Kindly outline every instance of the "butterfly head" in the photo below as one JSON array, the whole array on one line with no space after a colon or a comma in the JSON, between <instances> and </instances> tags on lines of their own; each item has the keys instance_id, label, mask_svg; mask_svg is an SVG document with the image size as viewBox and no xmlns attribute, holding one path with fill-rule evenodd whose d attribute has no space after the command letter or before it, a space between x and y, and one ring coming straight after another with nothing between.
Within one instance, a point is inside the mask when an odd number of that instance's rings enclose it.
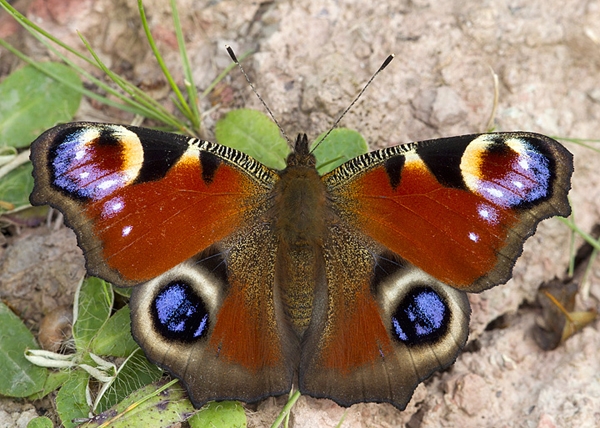
<instances>
[{"instance_id":1,"label":"butterfly head","mask_svg":"<svg viewBox=\"0 0 600 428\"><path fill-rule=\"evenodd\" d=\"M308 143L307 134L299 134L296 140L294 150L287 158L287 166L305 166L314 167L316 164L316 159L314 155L310 152Z\"/></svg>"}]
</instances>

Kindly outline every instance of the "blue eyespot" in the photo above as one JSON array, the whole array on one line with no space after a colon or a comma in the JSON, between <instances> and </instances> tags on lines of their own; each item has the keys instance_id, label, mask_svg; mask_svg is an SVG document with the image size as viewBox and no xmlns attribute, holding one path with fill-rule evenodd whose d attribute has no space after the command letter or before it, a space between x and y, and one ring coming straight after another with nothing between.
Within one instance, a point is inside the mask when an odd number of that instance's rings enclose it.
<instances>
[{"instance_id":1,"label":"blue eyespot","mask_svg":"<svg viewBox=\"0 0 600 428\"><path fill-rule=\"evenodd\" d=\"M202 300L189 285L182 281L175 281L162 288L155 298L152 307L152 315L155 327L165 338L185 342L190 342L201 338L208 331L209 317L208 310Z\"/></svg>"},{"instance_id":2,"label":"blue eyespot","mask_svg":"<svg viewBox=\"0 0 600 428\"><path fill-rule=\"evenodd\" d=\"M447 329L450 315L447 305L440 295L431 288L423 286L414 289L405 296L396 309L392 316L392 333L395 338L407 345L415 345L427 342L432 342L443 336Z\"/></svg>"},{"instance_id":3,"label":"blue eyespot","mask_svg":"<svg viewBox=\"0 0 600 428\"><path fill-rule=\"evenodd\" d=\"M518 154L508 166L507 172L500 176L492 176L481 181L478 191L480 195L497 206L511 208L524 204L535 203L549 197L552 178L551 168L549 158L524 141L518 141L523 147L523 152Z\"/></svg>"},{"instance_id":4,"label":"blue eyespot","mask_svg":"<svg viewBox=\"0 0 600 428\"><path fill-rule=\"evenodd\" d=\"M56 187L69 193L71 197L84 199L101 200L127 185L131 179L126 172L122 170L124 145L114 131L96 126L84 126L65 131L57 137L57 141L51 148L49 156L51 164L52 184Z\"/></svg>"}]
</instances>

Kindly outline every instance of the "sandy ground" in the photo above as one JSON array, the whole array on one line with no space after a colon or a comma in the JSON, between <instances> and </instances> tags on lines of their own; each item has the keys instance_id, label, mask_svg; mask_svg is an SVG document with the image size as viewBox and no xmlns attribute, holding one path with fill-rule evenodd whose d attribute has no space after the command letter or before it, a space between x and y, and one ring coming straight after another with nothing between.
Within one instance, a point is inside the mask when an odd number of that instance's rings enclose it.
<instances>
[{"instance_id":1,"label":"sandy ground","mask_svg":"<svg viewBox=\"0 0 600 428\"><path fill-rule=\"evenodd\" d=\"M256 3L237 1L184 1L178 1L197 84L203 90L230 61L223 47L228 43L240 54L251 48L255 53L244 63L252 79L289 136L303 131L314 137L327 129L389 53L397 56L341 123L362 133L373 148L416 140L485 131L493 106L494 87L492 73L498 74L500 95L494 122L496 130L528 130L559 137L600 138L600 0L513 0L480 2L475 0L317 1L283 1ZM419 386L408 408L403 413L386 404L358 404L346 410L329 401L302 397L292 413L294 427L334 426L343 418L343 426L478 427L592 427L600 425L600 333L596 322L552 352L541 351L532 339L531 329L539 312L532 304L539 284L556 276L563 277L567 265L570 231L555 218L544 222L527 244L510 283L471 297L473 310L469 350L461 355L453 367ZM164 99L166 91L157 66L152 62L139 25L135 0L16 1L16 5L43 27L71 44L77 44L76 29L83 33L101 53L105 62ZM9 236L0 253L0 278L4 295L39 302L27 315L33 328L43 312L72 299L73 279L82 273L82 259L70 230L22 230L20 236ZM600 220L600 154L569 142L576 166L571 197L578 225L587 232ZM223 81L218 107L205 117L206 137L211 139L215 120L232 107L262 108L242 78L235 70ZM153 31L168 62L182 81L167 2L145 1ZM44 58L44 51L0 15L0 33L33 55ZM269 399L247 413L252 426L265 426L281 408L282 400ZM128 122L131 118L86 102L78 119ZM597 308L600 297L600 266L592 269L590 295L577 298L578 309ZM6 74L15 63L5 52L0 52L0 72ZM14 404L2 400L0 416L13 412ZM485 328L500 316L504 316L503 328ZM201 107L207 111L211 106L206 99Z\"/></svg>"}]
</instances>

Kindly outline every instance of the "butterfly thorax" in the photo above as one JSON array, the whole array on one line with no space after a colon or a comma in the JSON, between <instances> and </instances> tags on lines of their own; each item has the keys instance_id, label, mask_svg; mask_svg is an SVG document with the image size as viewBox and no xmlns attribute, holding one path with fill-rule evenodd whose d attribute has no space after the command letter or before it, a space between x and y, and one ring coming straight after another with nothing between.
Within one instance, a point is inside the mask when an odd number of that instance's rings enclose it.
<instances>
[{"instance_id":1,"label":"butterfly thorax","mask_svg":"<svg viewBox=\"0 0 600 428\"><path fill-rule=\"evenodd\" d=\"M288 318L300 338L306 329L311 318L315 286L324 281L324 262L322 250L327 231L326 223L330 213L327 203L327 191L315 167L315 157L308 152L306 135L300 135L296 143L296 151L288 157L288 165L280 174L280 179L273 192L275 214L273 220L278 243L276 266L276 286L281 293Z\"/></svg>"}]
</instances>

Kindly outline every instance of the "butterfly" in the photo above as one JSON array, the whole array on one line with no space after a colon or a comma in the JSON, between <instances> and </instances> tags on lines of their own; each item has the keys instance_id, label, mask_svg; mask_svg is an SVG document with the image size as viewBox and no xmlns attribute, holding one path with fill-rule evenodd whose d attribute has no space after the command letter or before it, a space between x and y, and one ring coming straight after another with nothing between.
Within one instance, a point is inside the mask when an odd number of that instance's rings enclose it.
<instances>
[{"instance_id":1,"label":"butterfly","mask_svg":"<svg viewBox=\"0 0 600 428\"><path fill-rule=\"evenodd\" d=\"M466 292L480 292L507 281L527 239L542 219L571 214L567 198L573 167L572 156L561 144L546 136L525 132L467 135L399 145L360 155L320 177L305 134L300 134L283 170L270 169L240 151L215 143L139 127L92 123L70 123L47 130L31 146L35 185L30 199L33 205L49 204L62 212L85 254L88 272L119 286L134 286L130 302L133 335L149 359L181 380L197 408L209 401L234 399L249 402L288 393L294 384L302 394L331 399L345 407L360 402L387 402L404 410L417 385L436 371L451 365L467 340L470 309Z\"/></svg>"}]
</instances>

